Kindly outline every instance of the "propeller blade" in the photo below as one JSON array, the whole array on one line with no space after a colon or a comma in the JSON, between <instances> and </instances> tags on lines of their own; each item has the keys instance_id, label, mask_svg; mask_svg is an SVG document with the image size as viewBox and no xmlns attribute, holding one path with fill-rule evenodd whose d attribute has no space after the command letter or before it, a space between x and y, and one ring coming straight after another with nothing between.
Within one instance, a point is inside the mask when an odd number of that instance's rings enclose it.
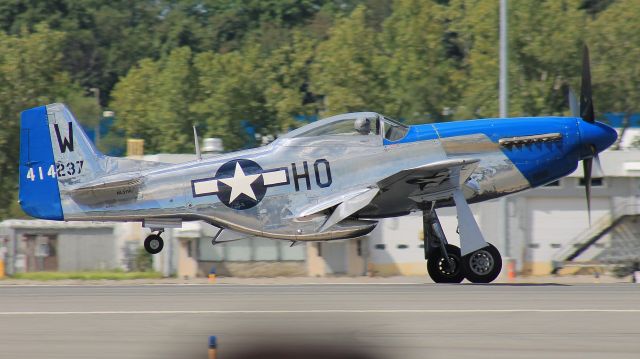
<instances>
[{"instance_id":1,"label":"propeller blade","mask_svg":"<svg viewBox=\"0 0 640 359\"><path fill-rule=\"evenodd\" d=\"M591 225L591 215L590 211L591 205L590 203L591 199L591 180L592 164L593 158L588 158L583 161L583 166L585 186L585 192L586 196L588 213L589 221L589 225Z\"/></svg>"},{"instance_id":2,"label":"propeller blade","mask_svg":"<svg viewBox=\"0 0 640 359\"><path fill-rule=\"evenodd\" d=\"M582 79L581 87L580 102L580 117L585 121L591 123L595 123L595 118L592 97L591 75L590 66L589 51L587 46L585 45L583 49Z\"/></svg>"},{"instance_id":3,"label":"propeller blade","mask_svg":"<svg viewBox=\"0 0 640 359\"><path fill-rule=\"evenodd\" d=\"M579 106L577 98L575 94L571 88L569 88L568 97L570 111L572 116L575 117L580 117L580 113Z\"/></svg>"}]
</instances>

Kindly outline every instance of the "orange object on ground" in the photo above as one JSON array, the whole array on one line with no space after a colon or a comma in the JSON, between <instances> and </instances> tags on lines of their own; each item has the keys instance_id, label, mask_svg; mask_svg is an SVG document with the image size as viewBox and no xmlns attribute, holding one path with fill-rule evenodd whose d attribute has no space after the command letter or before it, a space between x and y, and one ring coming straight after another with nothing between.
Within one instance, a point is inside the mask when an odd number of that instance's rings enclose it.
<instances>
[{"instance_id":1,"label":"orange object on ground","mask_svg":"<svg viewBox=\"0 0 640 359\"><path fill-rule=\"evenodd\" d=\"M507 263L507 275L509 280L511 281L515 279L516 277L516 271L515 260L511 259L509 259Z\"/></svg>"}]
</instances>

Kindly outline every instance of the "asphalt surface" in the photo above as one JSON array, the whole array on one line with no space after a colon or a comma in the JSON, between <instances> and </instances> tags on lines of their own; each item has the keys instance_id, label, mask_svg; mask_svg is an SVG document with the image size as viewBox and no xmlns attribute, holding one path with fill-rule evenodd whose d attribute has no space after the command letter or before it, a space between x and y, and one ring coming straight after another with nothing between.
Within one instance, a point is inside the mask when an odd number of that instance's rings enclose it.
<instances>
[{"instance_id":1,"label":"asphalt surface","mask_svg":"<svg viewBox=\"0 0 640 359\"><path fill-rule=\"evenodd\" d=\"M218 359L239 358L596 358L640 358L640 284L582 284L578 285L532 284L463 285L399 284L234 285L216 284L209 285L73 286L0 286L0 358L206 358L208 337L216 334L218 341Z\"/></svg>"}]
</instances>

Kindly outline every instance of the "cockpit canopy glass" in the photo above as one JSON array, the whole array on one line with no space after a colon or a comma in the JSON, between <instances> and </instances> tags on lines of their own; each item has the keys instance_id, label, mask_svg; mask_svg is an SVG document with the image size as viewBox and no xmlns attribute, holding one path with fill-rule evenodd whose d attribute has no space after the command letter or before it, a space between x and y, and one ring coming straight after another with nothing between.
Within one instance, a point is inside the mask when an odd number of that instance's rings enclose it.
<instances>
[{"instance_id":1,"label":"cockpit canopy glass","mask_svg":"<svg viewBox=\"0 0 640 359\"><path fill-rule=\"evenodd\" d=\"M399 140L405 137L408 132L409 128L406 126L396 121L386 117L383 117L384 125L384 138L390 141L394 142Z\"/></svg>"},{"instance_id":2,"label":"cockpit canopy glass","mask_svg":"<svg viewBox=\"0 0 640 359\"><path fill-rule=\"evenodd\" d=\"M288 138L300 138L324 136L343 136L347 138L354 136L378 136L382 135L386 140L393 142L397 141L405 137L409 130L408 127L394 120L372 112L361 112L341 115L308 125L290 132L283 137Z\"/></svg>"},{"instance_id":3,"label":"cockpit canopy glass","mask_svg":"<svg viewBox=\"0 0 640 359\"><path fill-rule=\"evenodd\" d=\"M376 117L358 117L356 118L349 118L336 121L295 134L291 133L295 138L300 137L331 136L342 136L375 135L379 134L379 123Z\"/></svg>"}]
</instances>

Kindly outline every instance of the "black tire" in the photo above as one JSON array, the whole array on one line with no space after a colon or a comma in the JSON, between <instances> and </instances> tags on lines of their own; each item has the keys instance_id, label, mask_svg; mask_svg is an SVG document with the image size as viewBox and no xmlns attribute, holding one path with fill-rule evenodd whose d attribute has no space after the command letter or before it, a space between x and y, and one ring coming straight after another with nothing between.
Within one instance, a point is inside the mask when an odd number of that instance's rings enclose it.
<instances>
[{"instance_id":1,"label":"black tire","mask_svg":"<svg viewBox=\"0 0 640 359\"><path fill-rule=\"evenodd\" d=\"M163 240L159 235L152 234L148 236L147 236L144 242L144 247L147 252L151 254L155 254L160 253L163 248L164 245Z\"/></svg>"},{"instance_id":2,"label":"black tire","mask_svg":"<svg viewBox=\"0 0 640 359\"><path fill-rule=\"evenodd\" d=\"M502 268L502 261L500 253L493 245L489 244L489 246L480 249L464 256L462 266L466 279L473 283L490 283L498 277Z\"/></svg>"},{"instance_id":3,"label":"black tire","mask_svg":"<svg viewBox=\"0 0 640 359\"><path fill-rule=\"evenodd\" d=\"M456 246L447 243L446 248L447 253L453 264L453 271L449 268L444 256L439 248L434 248L430 251L427 263L427 267L428 273L432 280L437 283L460 283L465 278L464 271L462 267L462 258L460 249Z\"/></svg>"}]
</instances>

